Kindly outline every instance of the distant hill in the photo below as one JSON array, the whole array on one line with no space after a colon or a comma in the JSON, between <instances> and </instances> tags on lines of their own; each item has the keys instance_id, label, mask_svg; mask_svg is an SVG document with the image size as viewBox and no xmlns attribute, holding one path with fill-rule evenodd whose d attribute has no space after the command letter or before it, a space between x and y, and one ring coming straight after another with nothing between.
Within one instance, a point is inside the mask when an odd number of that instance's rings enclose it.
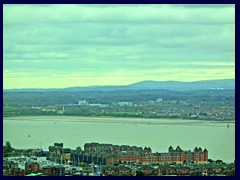
<instances>
[{"instance_id":1,"label":"distant hill","mask_svg":"<svg viewBox=\"0 0 240 180\"><path fill-rule=\"evenodd\" d=\"M58 89L15 89L3 90L6 92L36 92L55 91L107 91L128 90L155 90L160 89L180 91L191 90L203 90L220 89L218 90L225 89L235 89L235 79L224 79L222 80L208 80L191 82L169 81L144 81L124 86L99 86L77 87L73 87Z\"/></svg>"},{"instance_id":2,"label":"distant hill","mask_svg":"<svg viewBox=\"0 0 240 180\"><path fill-rule=\"evenodd\" d=\"M129 85L128 87L132 89L161 89L176 90L180 91L185 90L199 90L218 89L235 89L235 80L233 79L226 79L224 80L209 80L201 81L189 82L169 81L161 81L163 82L155 81L145 81Z\"/></svg>"}]
</instances>

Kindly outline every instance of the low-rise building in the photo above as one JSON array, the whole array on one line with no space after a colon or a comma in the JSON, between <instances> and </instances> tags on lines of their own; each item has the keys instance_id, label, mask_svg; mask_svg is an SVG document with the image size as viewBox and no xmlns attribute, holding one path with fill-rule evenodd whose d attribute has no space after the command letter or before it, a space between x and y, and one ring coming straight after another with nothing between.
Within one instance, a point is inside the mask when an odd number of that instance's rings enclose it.
<instances>
[{"instance_id":1,"label":"low-rise building","mask_svg":"<svg viewBox=\"0 0 240 180\"><path fill-rule=\"evenodd\" d=\"M78 103L78 105L83 106L88 105L88 102L85 100L79 100Z\"/></svg>"},{"instance_id":2,"label":"low-rise building","mask_svg":"<svg viewBox=\"0 0 240 180\"><path fill-rule=\"evenodd\" d=\"M117 105L122 106L132 106L134 104L131 102L118 102Z\"/></svg>"},{"instance_id":3,"label":"low-rise building","mask_svg":"<svg viewBox=\"0 0 240 180\"><path fill-rule=\"evenodd\" d=\"M36 172L40 171L40 167L39 163L31 161L27 161L25 164L25 171L29 173Z\"/></svg>"},{"instance_id":4,"label":"low-rise building","mask_svg":"<svg viewBox=\"0 0 240 180\"><path fill-rule=\"evenodd\" d=\"M43 166L42 169L42 173L49 176L65 176L65 168L62 166Z\"/></svg>"}]
</instances>

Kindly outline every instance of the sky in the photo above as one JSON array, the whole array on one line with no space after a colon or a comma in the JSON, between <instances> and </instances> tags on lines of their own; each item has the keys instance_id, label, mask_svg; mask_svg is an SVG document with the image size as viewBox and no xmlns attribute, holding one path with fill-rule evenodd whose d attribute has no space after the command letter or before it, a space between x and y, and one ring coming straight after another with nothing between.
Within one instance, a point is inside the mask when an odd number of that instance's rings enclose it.
<instances>
[{"instance_id":1,"label":"sky","mask_svg":"<svg viewBox=\"0 0 240 180\"><path fill-rule=\"evenodd\" d=\"M3 89L24 88L59 88L81 86L104 85L126 85L146 80L163 81L171 80L188 82L192 81L218 79L235 79L235 5L187 4L172 5L168 4L150 5L80 5L15 5L3 4Z\"/></svg>"}]
</instances>

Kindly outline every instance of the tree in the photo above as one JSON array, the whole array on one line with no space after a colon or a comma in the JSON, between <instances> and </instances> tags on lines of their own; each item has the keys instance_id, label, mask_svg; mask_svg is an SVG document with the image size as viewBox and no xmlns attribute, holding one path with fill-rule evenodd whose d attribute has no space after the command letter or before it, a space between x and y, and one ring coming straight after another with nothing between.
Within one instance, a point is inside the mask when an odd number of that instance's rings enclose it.
<instances>
[{"instance_id":1,"label":"tree","mask_svg":"<svg viewBox=\"0 0 240 180\"><path fill-rule=\"evenodd\" d=\"M82 150L80 146L79 145L76 149L77 152L81 152Z\"/></svg>"},{"instance_id":2,"label":"tree","mask_svg":"<svg viewBox=\"0 0 240 180\"><path fill-rule=\"evenodd\" d=\"M5 146L3 146L3 147L4 156L8 156L12 153L13 149L14 151L15 149L11 147L11 143L8 141L7 140Z\"/></svg>"},{"instance_id":3,"label":"tree","mask_svg":"<svg viewBox=\"0 0 240 180\"><path fill-rule=\"evenodd\" d=\"M85 167L87 165L83 162L81 162L80 165L80 167Z\"/></svg>"},{"instance_id":4,"label":"tree","mask_svg":"<svg viewBox=\"0 0 240 180\"><path fill-rule=\"evenodd\" d=\"M136 171L136 176L144 176L143 172L141 171Z\"/></svg>"},{"instance_id":5,"label":"tree","mask_svg":"<svg viewBox=\"0 0 240 180\"><path fill-rule=\"evenodd\" d=\"M224 161L217 159L219 160L216 160L217 165L218 164L222 164L223 162Z\"/></svg>"},{"instance_id":6,"label":"tree","mask_svg":"<svg viewBox=\"0 0 240 180\"><path fill-rule=\"evenodd\" d=\"M210 163L211 163L215 162L211 159L208 159L209 164Z\"/></svg>"},{"instance_id":7,"label":"tree","mask_svg":"<svg viewBox=\"0 0 240 180\"><path fill-rule=\"evenodd\" d=\"M12 149L11 145L9 141L6 141L6 148L11 150Z\"/></svg>"}]
</instances>

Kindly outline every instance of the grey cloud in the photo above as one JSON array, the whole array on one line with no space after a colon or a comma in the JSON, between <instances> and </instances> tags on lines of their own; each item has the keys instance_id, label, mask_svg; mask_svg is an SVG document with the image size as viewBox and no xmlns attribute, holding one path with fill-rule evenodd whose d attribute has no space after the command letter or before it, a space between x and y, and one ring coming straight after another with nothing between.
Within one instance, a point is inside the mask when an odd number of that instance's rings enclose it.
<instances>
[{"instance_id":1,"label":"grey cloud","mask_svg":"<svg viewBox=\"0 0 240 180\"><path fill-rule=\"evenodd\" d=\"M212 8L210 9L215 8L233 8L236 6L233 4L176 4L174 5L169 5L171 6L175 6L189 8Z\"/></svg>"},{"instance_id":2,"label":"grey cloud","mask_svg":"<svg viewBox=\"0 0 240 180\"><path fill-rule=\"evenodd\" d=\"M21 6L4 6L4 61L19 60L29 60L30 64L22 67L31 68L30 61L37 60L47 62L47 60L55 61L56 70L64 67L56 63L61 60L80 60L85 61L92 60L98 63L97 65L104 64L111 62L123 61L127 64L137 59L136 63L142 63L147 62L177 60L182 61L197 60L221 60L234 61L234 44L235 40L234 33L234 11L229 7L205 6L206 10L202 7L196 10L194 7L186 5L146 5L130 6L126 5L122 6L104 6L104 10L99 8L103 6L80 5L62 6L55 5L44 6L25 5ZM69 9L69 7L73 8L72 12L66 13ZM44 65L42 68L51 68ZM82 65L82 62L74 65Z\"/></svg>"},{"instance_id":3,"label":"grey cloud","mask_svg":"<svg viewBox=\"0 0 240 180\"><path fill-rule=\"evenodd\" d=\"M205 10L190 8L186 8L179 5L172 6L166 5L153 5L149 6L145 5L139 6L106 6L103 10L101 5L97 6L66 5L55 5L44 7L36 5L20 6L16 6L12 7L8 5L4 5L4 24L6 25L11 24L26 23L42 23L46 22L63 23L95 22L122 23L126 22L131 23L163 23L168 24L175 23L212 24L217 24L234 23L234 11L230 8L225 7L224 12L227 12L223 15L220 14L220 10L223 14L222 8L203 9ZM21 12L18 17L14 17L14 13L19 13L17 12ZM218 14L217 16L214 14Z\"/></svg>"}]
</instances>

